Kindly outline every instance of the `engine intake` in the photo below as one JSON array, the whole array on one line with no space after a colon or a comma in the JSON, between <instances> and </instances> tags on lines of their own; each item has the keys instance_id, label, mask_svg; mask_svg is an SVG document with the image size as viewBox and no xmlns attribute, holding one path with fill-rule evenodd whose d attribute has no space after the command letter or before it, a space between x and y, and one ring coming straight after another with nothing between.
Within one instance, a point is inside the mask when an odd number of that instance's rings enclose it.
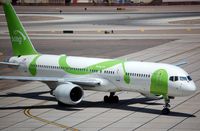
<instances>
[{"instance_id":1,"label":"engine intake","mask_svg":"<svg viewBox=\"0 0 200 131\"><path fill-rule=\"evenodd\" d=\"M83 95L84 94L82 88L80 86L70 83L66 83L68 84L62 84L57 86L55 90L53 91L53 95L54 94L56 99L61 102L65 104L74 105L80 103L82 101Z\"/></svg>"}]
</instances>

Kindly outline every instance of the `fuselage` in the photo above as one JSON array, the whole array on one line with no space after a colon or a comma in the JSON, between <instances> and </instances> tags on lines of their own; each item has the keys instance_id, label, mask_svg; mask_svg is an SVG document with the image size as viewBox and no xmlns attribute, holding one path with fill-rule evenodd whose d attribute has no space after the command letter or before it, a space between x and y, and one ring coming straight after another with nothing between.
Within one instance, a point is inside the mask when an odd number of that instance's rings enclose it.
<instances>
[{"instance_id":1,"label":"fuselage","mask_svg":"<svg viewBox=\"0 0 200 131\"><path fill-rule=\"evenodd\" d=\"M156 63L133 61L126 61L114 59L89 58L85 57L78 57L62 55L29 55L25 56L15 57L10 58L9 62L21 64L18 69L28 75L40 77L60 77L65 78L80 77L78 78L84 77L101 79L102 83L101 87L96 87L92 88L82 87L85 89L100 91L110 92L123 91L131 91L138 92L144 94L150 95L152 94L157 95L180 96L186 96L191 94L195 92L196 88L194 83L191 79L187 72L180 68L172 65L160 63Z\"/></svg>"}]
</instances>

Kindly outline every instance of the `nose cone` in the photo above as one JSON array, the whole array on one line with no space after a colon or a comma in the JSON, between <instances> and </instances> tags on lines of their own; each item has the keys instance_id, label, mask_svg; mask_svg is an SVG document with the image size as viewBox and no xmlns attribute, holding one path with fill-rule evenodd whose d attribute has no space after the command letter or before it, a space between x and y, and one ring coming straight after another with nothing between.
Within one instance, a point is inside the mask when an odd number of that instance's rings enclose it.
<instances>
[{"instance_id":1,"label":"nose cone","mask_svg":"<svg viewBox=\"0 0 200 131\"><path fill-rule=\"evenodd\" d=\"M183 87L182 85L182 92L183 96L187 96L191 95L195 93L197 89L193 81L188 82L186 85L185 83Z\"/></svg>"}]
</instances>

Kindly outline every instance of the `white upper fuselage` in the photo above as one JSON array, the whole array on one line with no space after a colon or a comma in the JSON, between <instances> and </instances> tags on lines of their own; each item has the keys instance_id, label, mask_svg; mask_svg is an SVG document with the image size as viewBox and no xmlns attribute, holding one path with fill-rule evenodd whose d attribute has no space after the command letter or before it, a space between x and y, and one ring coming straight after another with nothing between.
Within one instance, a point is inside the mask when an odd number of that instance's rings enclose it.
<instances>
[{"instance_id":1,"label":"white upper fuselage","mask_svg":"<svg viewBox=\"0 0 200 131\"><path fill-rule=\"evenodd\" d=\"M148 95L152 94L165 94L165 93L169 96L186 96L192 94L196 89L195 85L193 81L187 78L189 75L182 69L176 66L171 65L167 64L157 63L144 62L132 61L124 61L112 59L89 58L83 57L77 57L61 55L28 55L30 56L12 57L9 62L14 63L20 63L19 69L24 72L32 76L43 77L52 77L71 78L78 77L102 79L101 86L96 87L92 88L82 87L85 89L114 92L119 91L133 91ZM177 76L179 80L170 80L170 78ZM185 79L179 79L183 77ZM160 85L159 83L165 83Z\"/></svg>"}]
</instances>

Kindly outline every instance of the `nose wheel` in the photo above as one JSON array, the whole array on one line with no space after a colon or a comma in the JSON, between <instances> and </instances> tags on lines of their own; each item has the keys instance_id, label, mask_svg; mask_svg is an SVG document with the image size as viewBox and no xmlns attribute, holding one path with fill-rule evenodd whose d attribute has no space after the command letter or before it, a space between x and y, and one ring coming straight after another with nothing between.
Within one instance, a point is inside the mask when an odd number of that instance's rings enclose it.
<instances>
[{"instance_id":1,"label":"nose wheel","mask_svg":"<svg viewBox=\"0 0 200 131\"><path fill-rule=\"evenodd\" d=\"M165 103L164 107L162 111L162 114L167 115L170 113L170 109L168 108L170 108L170 104L168 103L170 103L170 99L167 97L164 98Z\"/></svg>"},{"instance_id":2,"label":"nose wheel","mask_svg":"<svg viewBox=\"0 0 200 131\"><path fill-rule=\"evenodd\" d=\"M110 104L114 103L118 103L119 101L119 97L115 95L115 92L110 92L110 96L106 96L108 95L104 96L104 102L106 103L110 103Z\"/></svg>"}]
</instances>

